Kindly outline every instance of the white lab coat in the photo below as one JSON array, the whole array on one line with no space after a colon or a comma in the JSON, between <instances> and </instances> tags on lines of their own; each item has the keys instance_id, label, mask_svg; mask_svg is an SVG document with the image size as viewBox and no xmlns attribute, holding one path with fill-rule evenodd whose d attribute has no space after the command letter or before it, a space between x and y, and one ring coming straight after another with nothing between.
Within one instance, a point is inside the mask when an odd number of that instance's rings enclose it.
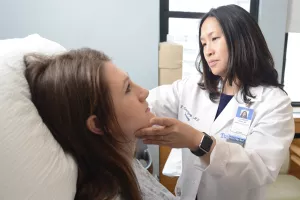
<instances>
[{"instance_id":1,"label":"white lab coat","mask_svg":"<svg viewBox=\"0 0 300 200\"><path fill-rule=\"evenodd\" d=\"M178 180L175 190L175 194L182 200L194 200L198 193L198 200L263 200L265 196L265 192L266 186L275 180L285 159L294 134L294 123L290 98L279 88L271 87L259 87L251 88L251 93L257 98L251 98L253 103L250 107L254 109L254 116L249 131L246 143L244 147L234 143L227 142L220 137L220 133L227 133L230 129L237 110L238 106L247 106L242 102L242 97L240 92L233 97L215 121L214 120L219 103L214 103L210 101L207 91L201 89L197 84L200 79L199 75L183 80L176 81L171 85L160 86L150 91L150 94L147 100L153 112L158 116L160 116L176 118L216 138L216 145L211 155L210 165L206 166L199 157L193 155L189 149L182 149L182 173Z\"/></svg>"}]
</instances>

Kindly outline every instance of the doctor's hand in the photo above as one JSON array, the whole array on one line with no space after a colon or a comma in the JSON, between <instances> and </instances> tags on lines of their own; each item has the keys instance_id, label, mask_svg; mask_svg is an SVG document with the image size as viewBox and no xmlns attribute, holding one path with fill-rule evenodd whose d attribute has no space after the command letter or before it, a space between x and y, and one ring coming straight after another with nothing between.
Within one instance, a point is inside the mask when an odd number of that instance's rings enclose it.
<instances>
[{"instance_id":1,"label":"doctor's hand","mask_svg":"<svg viewBox=\"0 0 300 200\"><path fill-rule=\"evenodd\" d=\"M153 144L165 146L168 146L172 148L188 148L192 150L196 150L204 134L191 126L173 118L163 118L155 117L150 120L150 127L141 129L136 132L135 136L143 140L144 144Z\"/></svg>"}]
</instances>

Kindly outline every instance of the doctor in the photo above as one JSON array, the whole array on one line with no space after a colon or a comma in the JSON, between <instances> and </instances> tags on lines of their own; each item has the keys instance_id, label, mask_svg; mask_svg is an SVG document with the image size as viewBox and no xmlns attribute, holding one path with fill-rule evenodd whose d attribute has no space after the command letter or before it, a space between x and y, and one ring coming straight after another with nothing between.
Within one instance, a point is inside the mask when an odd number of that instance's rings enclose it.
<instances>
[{"instance_id":1,"label":"doctor","mask_svg":"<svg viewBox=\"0 0 300 200\"><path fill-rule=\"evenodd\" d=\"M179 80L170 85L161 86L152 90L148 99L153 111L157 116L151 120L151 125L157 125L137 131L136 136L142 138L146 144L152 144L165 145L176 148L182 148L182 173L178 180L175 190L176 195L182 200L245 200L263 200L265 196L266 186L275 180L286 157L294 134L294 124L291 103L281 84L277 81L278 76L274 66L274 62L260 28L247 11L235 5L229 5L213 9L202 18L199 30L199 38L200 56L203 68L199 64L197 68L202 76L191 77L185 80ZM247 112L247 118L240 117L243 111Z\"/></svg>"}]
</instances>

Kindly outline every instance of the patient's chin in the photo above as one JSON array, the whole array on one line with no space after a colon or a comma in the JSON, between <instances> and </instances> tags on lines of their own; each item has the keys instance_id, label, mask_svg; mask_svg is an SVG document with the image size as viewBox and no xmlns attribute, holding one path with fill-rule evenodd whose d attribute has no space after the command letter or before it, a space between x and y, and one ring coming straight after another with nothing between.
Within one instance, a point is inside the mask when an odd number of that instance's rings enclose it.
<instances>
[{"instance_id":1,"label":"patient's chin","mask_svg":"<svg viewBox=\"0 0 300 200\"><path fill-rule=\"evenodd\" d=\"M151 127L150 120L152 118L148 118L150 119L141 126L137 129L136 128L135 132L140 130L141 129Z\"/></svg>"},{"instance_id":2,"label":"patient's chin","mask_svg":"<svg viewBox=\"0 0 300 200\"><path fill-rule=\"evenodd\" d=\"M152 113L150 112L148 113L147 114L146 118L144 118L140 121L137 123L139 124L138 127L137 126L133 132L135 132L141 129L151 127L150 120L156 116ZM135 125L137 125L136 123Z\"/></svg>"},{"instance_id":3,"label":"patient's chin","mask_svg":"<svg viewBox=\"0 0 300 200\"><path fill-rule=\"evenodd\" d=\"M154 113L150 112L148 113L149 115L149 120L155 117L156 117Z\"/></svg>"}]
</instances>

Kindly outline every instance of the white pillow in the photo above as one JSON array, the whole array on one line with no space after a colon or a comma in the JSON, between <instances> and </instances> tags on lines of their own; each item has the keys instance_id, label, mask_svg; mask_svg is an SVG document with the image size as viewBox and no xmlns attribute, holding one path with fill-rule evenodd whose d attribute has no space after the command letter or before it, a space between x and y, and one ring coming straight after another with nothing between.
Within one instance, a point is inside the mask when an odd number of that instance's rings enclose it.
<instances>
[{"instance_id":1,"label":"white pillow","mask_svg":"<svg viewBox=\"0 0 300 200\"><path fill-rule=\"evenodd\" d=\"M28 85L24 75L24 68L23 57L26 53L35 52L43 53L49 55L66 51L61 45L34 34L24 38L19 38L4 40L0 40L0 164L0 199L7 200L23 200L27 199L34 200L69 200L74 199L76 190L77 172L77 167L73 159L70 155L65 154L48 129L43 122L31 100Z\"/></svg>"}]
</instances>

